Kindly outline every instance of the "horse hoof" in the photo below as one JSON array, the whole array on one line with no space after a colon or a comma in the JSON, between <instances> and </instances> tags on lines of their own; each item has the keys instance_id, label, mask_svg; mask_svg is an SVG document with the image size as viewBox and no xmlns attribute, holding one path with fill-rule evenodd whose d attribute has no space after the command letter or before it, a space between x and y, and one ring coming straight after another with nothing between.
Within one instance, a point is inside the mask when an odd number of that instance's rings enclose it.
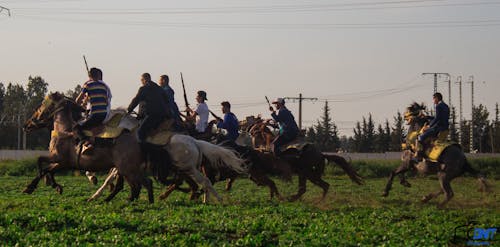
<instances>
[{"instance_id":1,"label":"horse hoof","mask_svg":"<svg viewBox=\"0 0 500 247\"><path fill-rule=\"evenodd\" d=\"M406 181L399 183L405 187L410 188L411 186L412 185L408 182Z\"/></svg>"},{"instance_id":2,"label":"horse hoof","mask_svg":"<svg viewBox=\"0 0 500 247\"><path fill-rule=\"evenodd\" d=\"M423 197L422 197L421 201L422 203L426 203L432 198L425 196Z\"/></svg>"},{"instance_id":3,"label":"horse hoof","mask_svg":"<svg viewBox=\"0 0 500 247\"><path fill-rule=\"evenodd\" d=\"M33 193L33 189L29 188L27 188L23 190L22 193L28 194L32 194Z\"/></svg>"},{"instance_id":4,"label":"horse hoof","mask_svg":"<svg viewBox=\"0 0 500 247\"><path fill-rule=\"evenodd\" d=\"M92 176L90 180L91 180L91 182L95 187L98 183L97 177L93 176Z\"/></svg>"},{"instance_id":5,"label":"horse hoof","mask_svg":"<svg viewBox=\"0 0 500 247\"><path fill-rule=\"evenodd\" d=\"M56 190L58 194L62 194L63 193L63 189L62 186L58 186L56 189Z\"/></svg>"},{"instance_id":6,"label":"horse hoof","mask_svg":"<svg viewBox=\"0 0 500 247\"><path fill-rule=\"evenodd\" d=\"M382 195L382 197L386 197L390 194L388 192L384 192Z\"/></svg>"}]
</instances>

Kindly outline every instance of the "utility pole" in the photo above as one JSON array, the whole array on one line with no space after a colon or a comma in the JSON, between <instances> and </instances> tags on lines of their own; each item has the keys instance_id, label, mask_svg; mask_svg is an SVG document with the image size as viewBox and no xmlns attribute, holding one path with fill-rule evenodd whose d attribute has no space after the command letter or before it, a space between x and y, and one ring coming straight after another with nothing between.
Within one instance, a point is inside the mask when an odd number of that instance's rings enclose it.
<instances>
[{"instance_id":1,"label":"utility pole","mask_svg":"<svg viewBox=\"0 0 500 247\"><path fill-rule=\"evenodd\" d=\"M294 100L298 100L299 102L299 126L298 126L301 131L302 129L302 102L303 100L316 101L319 99L315 98L306 98L302 97L302 92L301 94L300 92L299 97L286 97L283 99L289 100L287 99Z\"/></svg>"},{"instance_id":2,"label":"utility pole","mask_svg":"<svg viewBox=\"0 0 500 247\"><path fill-rule=\"evenodd\" d=\"M448 75L448 98L449 98L448 103L451 107L452 106L451 95L451 77L452 76Z\"/></svg>"},{"instance_id":3,"label":"utility pole","mask_svg":"<svg viewBox=\"0 0 500 247\"><path fill-rule=\"evenodd\" d=\"M450 77L450 74L448 73L435 72L431 73L422 73L423 76L428 75L433 75L434 77L434 93L438 92L437 91L437 79L439 74L439 76L441 75L445 75L449 77Z\"/></svg>"},{"instance_id":4,"label":"utility pole","mask_svg":"<svg viewBox=\"0 0 500 247\"><path fill-rule=\"evenodd\" d=\"M455 83L459 84L459 144L462 145L463 145L462 140L462 132L463 134L462 123L463 112L462 103L462 77L460 76L457 77L457 82Z\"/></svg>"},{"instance_id":5,"label":"utility pole","mask_svg":"<svg viewBox=\"0 0 500 247\"><path fill-rule=\"evenodd\" d=\"M11 14L10 9L6 8L2 6L0 6L0 13L4 11L6 11L8 16L11 17Z\"/></svg>"},{"instance_id":6,"label":"utility pole","mask_svg":"<svg viewBox=\"0 0 500 247\"><path fill-rule=\"evenodd\" d=\"M469 82L467 82L471 84L471 115L470 134L470 153L472 153L474 149L473 144L473 127L474 121L473 123L474 117L474 77L471 75L469 78Z\"/></svg>"}]
</instances>

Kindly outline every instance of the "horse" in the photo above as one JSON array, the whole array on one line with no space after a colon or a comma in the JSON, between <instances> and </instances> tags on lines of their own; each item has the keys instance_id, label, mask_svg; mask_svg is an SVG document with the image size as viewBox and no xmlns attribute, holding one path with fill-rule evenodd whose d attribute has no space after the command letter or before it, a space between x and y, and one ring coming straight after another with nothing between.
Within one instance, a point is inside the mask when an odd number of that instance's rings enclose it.
<instances>
[{"instance_id":1,"label":"horse","mask_svg":"<svg viewBox=\"0 0 500 247\"><path fill-rule=\"evenodd\" d=\"M96 146L91 154L82 154L80 158L78 152L75 146L75 140L72 130L75 124L81 117L82 108L75 103L72 99L68 98L61 94L56 92L49 95L45 98L29 120L25 123L24 128L27 132L46 127L54 129L52 130L48 156L40 156L38 159L38 174L32 181L22 192L32 194L36 188L40 179L46 176L54 189L60 194L63 192L63 187L56 182L54 178L54 173L61 170L70 169L92 171L107 171L114 167L122 174L132 189L129 200L133 201L139 197L140 189L144 185L147 190L149 202L154 202L153 195L152 181L145 176L144 158L139 145L133 133L123 131L114 141L114 145ZM112 200L111 196L106 200ZM43 167L45 163L49 166Z\"/></svg>"},{"instance_id":2,"label":"horse","mask_svg":"<svg viewBox=\"0 0 500 247\"><path fill-rule=\"evenodd\" d=\"M288 181L291 180L291 170L287 163L280 160L274 160L271 163L269 159L263 159L263 153L257 151L250 147L237 145L237 144L229 142L219 142L219 145L233 149L238 152L241 157L245 160L249 178L258 186L267 186L270 190L270 197L271 201L276 195L279 200L284 199L279 192L275 183L267 176L271 174L280 176L283 179ZM181 175L177 175L171 185L169 185L165 192L160 195L160 199L166 199L175 189L180 190L183 192L191 192L190 200L195 200L199 197L198 186L190 178ZM202 170L206 177L213 183L220 181L226 180L226 191L230 190L236 178L240 177L241 175L229 169L220 168L216 169L208 165L203 165ZM190 189L185 189L178 187L185 181L189 184ZM203 164L210 164L210 162L204 159Z\"/></svg>"},{"instance_id":3,"label":"horse","mask_svg":"<svg viewBox=\"0 0 500 247\"><path fill-rule=\"evenodd\" d=\"M462 175L466 172L471 174L478 179L482 191L488 191L489 186L486 181L485 177L471 167L461 147L455 143L446 143L445 147L434 161L427 153L424 161L418 162L413 159L415 151L414 144L419 133L426 124L427 126L429 119L425 113L425 105L414 102L407 109L405 116L405 122L409 125L408 134L405 138L404 149L402 153L402 164L391 173L382 196L387 197L391 189L393 180L395 176L399 175L401 179L401 184L407 187L412 185L405 180L404 173L410 170L416 170L421 174L426 175L433 174L437 174L441 188L436 192L430 193L421 199L424 204L444 193L445 199L437 205L442 207L451 200L454 194L450 183L453 179ZM433 144L435 139L428 141Z\"/></svg>"},{"instance_id":4,"label":"horse","mask_svg":"<svg viewBox=\"0 0 500 247\"><path fill-rule=\"evenodd\" d=\"M213 188L211 181L201 174L200 170L208 169L216 171L221 170L227 171L233 174L246 174L246 169L244 166L244 161L238 157L235 151L206 142L187 135L172 132L170 140L162 145L150 145L156 153L152 159L157 164L163 164L164 168L171 170L164 173L163 176L157 176L157 180L164 185L170 185L169 190L180 189L178 186L172 188L172 183L177 184L185 180L190 184L192 188L198 188L199 183L204 191L204 203L208 202L210 194L213 194L219 201L223 200ZM120 172L115 169L110 171L104 183L87 201L93 201L100 196L107 185L111 185L116 178L117 182L116 186L118 191L123 188L123 180ZM176 179L169 181L166 177L170 171L173 171ZM208 129L212 129L213 124L209 124ZM190 191L183 189L184 193Z\"/></svg>"},{"instance_id":5,"label":"horse","mask_svg":"<svg viewBox=\"0 0 500 247\"><path fill-rule=\"evenodd\" d=\"M299 183L298 192L289 198L290 201L297 201L306 191L306 184L307 180L322 188L323 191L321 201L325 198L330 186L327 182L322 179L326 161L333 162L342 168L353 182L359 185L364 183L361 177L343 157L335 155L322 153L313 143L302 143L304 144L302 148L290 148L283 151L279 157L269 152L261 152L260 155L261 159L269 163L283 162L287 165L289 170L298 175ZM266 131L268 122L258 122L251 128L262 130L255 132L250 132L256 135L261 135L261 133L267 133L264 135L269 135L270 131ZM252 138L256 138L258 136L252 136Z\"/></svg>"}]
</instances>

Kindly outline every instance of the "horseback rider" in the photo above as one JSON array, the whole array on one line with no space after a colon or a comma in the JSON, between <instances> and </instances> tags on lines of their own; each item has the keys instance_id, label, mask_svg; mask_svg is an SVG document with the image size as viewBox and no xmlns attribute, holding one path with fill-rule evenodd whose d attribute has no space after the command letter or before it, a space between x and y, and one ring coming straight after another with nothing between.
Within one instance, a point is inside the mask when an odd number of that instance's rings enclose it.
<instances>
[{"instance_id":1,"label":"horseback rider","mask_svg":"<svg viewBox=\"0 0 500 247\"><path fill-rule=\"evenodd\" d=\"M170 117L170 112L168 106L168 97L166 92L159 86L155 82L151 81L151 77L149 73L143 73L141 79L142 85L139 89L137 94L128 107L128 113L131 113L135 109L138 104L140 104L138 119L141 119L141 123L137 132L138 134L139 143L143 146L146 138L150 131L156 128L165 120Z\"/></svg>"},{"instance_id":2,"label":"horseback rider","mask_svg":"<svg viewBox=\"0 0 500 247\"><path fill-rule=\"evenodd\" d=\"M285 106L285 100L282 98L278 98L272 102L276 107L278 111L277 113L271 105L268 109L272 112L271 115L275 121L279 123L279 134L272 143L273 147L273 152L277 157L280 153L280 148L285 144L292 141L297 137L299 133L299 129L292 114Z\"/></svg>"},{"instance_id":3,"label":"horseback rider","mask_svg":"<svg viewBox=\"0 0 500 247\"><path fill-rule=\"evenodd\" d=\"M228 141L235 142L239 135L238 131L239 127L239 122L236 116L231 111L231 104L227 101L222 101L221 104L224 115L223 119L219 118L216 119L217 123L217 128L225 129L227 131L227 135L225 137Z\"/></svg>"},{"instance_id":4,"label":"horseback rider","mask_svg":"<svg viewBox=\"0 0 500 247\"><path fill-rule=\"evenodd\" d=\"M163 89L166 93L168 97L168 106L171 113L172 118L175 120L175 129L178 130L182 130L182 123L181 114L179 110L178 106L175 101L174 95L174 91L169 85L169 79L168 75L161 75L159 80L159 84Z\"/></svg>"},{"instance_id":5,"label":"horseback rider","mask_svg":"<svg viewBox=\"0 0 500 247\"><path fill-rule=\"evenodd\" d=\"M198 104L195 110L190 109L192 108L187 108L187 110L190 114L189 118L192 119L196 118L196 122L195 129L198 134L206 133L205 132L208 125L209 109L206 103L205 102L207 99L207 95L205 91L198 91L197 94L196 100Z\"/></svg>"},{"instance_id":6,"label":"horseback rider","mask_svg":"<svg viewBox=\"0 0 500 247\"><path fill-rule=\"evenodd\" d=\"M85 82L80 93L76 98L76 102L78 105L82 105L86 97L90 106L90 110L88 116L77 124L75 128L76 133L81 145L89 140L82 131L91 129L102 124L107 117L110 110L111 93L109 88L102 80L102 71L97 68L91 68L89 71L89 80Z\"/></svg>"},{"instance_id":7,"label":"horseback rider","mask_svg":"<svg viewBox=\"0 0 500 247\"><path fill-rule=\"evenodd\" d=\"M449 121L450 111L448 105L443 102L441 93L438 92L433 95L433 101L435 105L435 110L436 114L435 117L430 117L431 121L429 125L424 128L424 133L420 135L417 140L417 145L415 157L418 161L421 161L424 155L424 149L423 145L426 139L430 137L434 137L438 135L439 132L445 131L449 129Z\"/></svg>"}]
</instances>

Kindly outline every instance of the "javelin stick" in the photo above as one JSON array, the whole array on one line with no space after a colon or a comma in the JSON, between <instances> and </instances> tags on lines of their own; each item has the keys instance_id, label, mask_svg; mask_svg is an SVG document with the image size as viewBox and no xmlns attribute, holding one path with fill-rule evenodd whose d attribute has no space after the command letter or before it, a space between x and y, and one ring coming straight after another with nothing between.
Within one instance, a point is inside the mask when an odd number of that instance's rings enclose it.
<instances>
[{"instance_id":1,"label":"javelin stick","mask_svg":"<svg viewBox=\"0 0 500 247\"><path fill-rule=\"evenodd\" d=\"M272 107L269 100L267 96L265 96L265 98L270 108L271 107Z\"/></svg>"},{"instance_id":2,"label":"javelin stick","mask_svg":"<svg viewBox=\"0 0 500 247\"><path fill-rule=\"evenodd\" d=\"M83 57L85 64L87 72L88 73L89 73L89 69L87 61L85 55L83 55Z\"/></svg>"}]
</instances>

